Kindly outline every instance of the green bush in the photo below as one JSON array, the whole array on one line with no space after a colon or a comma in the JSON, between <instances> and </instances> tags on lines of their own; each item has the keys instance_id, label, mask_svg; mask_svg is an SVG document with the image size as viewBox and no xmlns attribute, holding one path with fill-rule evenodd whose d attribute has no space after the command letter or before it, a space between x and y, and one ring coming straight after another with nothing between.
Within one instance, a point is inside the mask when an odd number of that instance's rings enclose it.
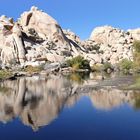
<instances>
[{"instance_id":1,"label":"green bush","mask_svg":"<svg viewBox=\"0 0 140 140\"><path fill-rule=\"evenodd\" d=\"M127 59L122 59L124 60L120 61L119 66L120 70L125 71L130 71L128 70L133 69L133 62Z\"/></svg>"},{"instance_id":2,"label":"green bush","mask_svg":"<svg viewBox=\"0 0 140 140\"><path fill-rule=\"evenodd\" d=\"M67 60L67 62L68 66L72 67L74 70L83 69L90 69L89 62L90 61L86 60L81 56L77 56L77 57Z\"/></svg>"},{"instance_id":3,"label":"green bush","mask_svg":"<svg viewBox=\"0 0 140 140\"><path fill-rule=\"evenodd\" d=\"M32 73L37 73L43 70L43 68L44 67L40 66L36 67L38 66L34 67L30 65L28 65L24 70L25 72Z\"/></svg>"},{"instance_id":4,"label":"green bush","mask_svg":"<svg viewBox=\"0 0 140 140\"><path fill-rule=\"evenodd\" d=\"M140 69L140 41L134 41L133 46L134 49L133 54L134 64L134 68L137 70L135 71L139 71Z\"/></svg>"},{"instance_id":5,"label":"green bush","mask_svg":"<svg viewBox=\"0 0 140 140\"><path fill-rule=\"evenodd\" d=\"M138 40L134 41L133 45L134 51L140 53L140 41L136 41Z\"/></svg>"},{"instance_id":6,"label":"green bush","mask_svg":"<svg viewBox=\"0 0 140 140\"><path fill-rule=\"evenodd\" d=\"M111 63L107 62L103 64L102 69L102 70L107 72L109 70L107 69L113 70L113 67Z\"/></svg>"},{"instance_id":7,"label":"green bush","mask_svg":"<svg viewBox=\"0 0 140 140\"><path fill-rule=\"evenodd\" d=\"M7 70L0 70L0 79L6 79L14 75L13 74L13 73Z\"/></svg>"},{"instance_id":8,"label":"green bush","mask_svg":"<svg viewBox=\"0 0 140 140\"><path fill-rule=\"evenodd\" d=\"M91 67L92 71L100 72L102 69L103 65L101 64L95 64Z\"/></svg>"},{"instance_id":9,"label":"green bush","mask_svg":"<svg viewBox=\"0 0 140 140\"><path fill-rule=\"evenodd\" d=\"M113 67L111 63L107 62L103 64L95 64L91 67L92 71L100 72L101 71L110 72L108 71L113 71Z\"/></svg>"}]
</instances>

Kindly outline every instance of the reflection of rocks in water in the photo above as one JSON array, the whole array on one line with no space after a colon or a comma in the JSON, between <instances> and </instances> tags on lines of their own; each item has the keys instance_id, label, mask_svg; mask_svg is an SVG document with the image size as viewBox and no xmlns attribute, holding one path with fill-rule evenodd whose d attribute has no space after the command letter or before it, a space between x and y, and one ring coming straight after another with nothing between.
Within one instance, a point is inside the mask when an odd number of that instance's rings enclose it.
<instances>
[{"instance_id":1,"label":"reflection of rocks in water","mask_svg":"<svg viewBox=\"0 0 140 140\"><path fill-rule=\"evenodd\" d=\"M76 95L71 96L68 98L67 99L67 100L65 104L65 106L69 107L73 107L77 101L81 98L82 95L78 94L74 94Z\"/></svg>"},{"instance_id":2,"label":"reflection of rocks in water","mask_svg":"<svg viewBox=\"0 0 140 140\"><path fill-rule=\"evenodd\" d=\"M71 93L71 87L70 89L71 82L70 84L68 80L62 79L62 77L54 77L45 81L32 78L23 78L19 79L16 81L6 81L3 83L1 83L1 87L6 87L6 86L11 89L8 94L1 93L0 96L0 120L4 122L6 122L11 119L15 117L19 116L24 123L24 124L32 126L33 129L36 129L41 126L48 124L54 119L55 119L63 107L68 97Z\"/></svg>"},{"instance_id":3,"label":"reflection of rocks in water","mask_svg":"<svg viewBox=\"0 0 140 140\"><path fill-rule=\"evenodd\" d=\"M92 102L94 106L98 109L105 110L109 110L115 108L113 107L118 107L124 103L126 102L127 103L132 103L132 98L131 96L133 95L133 91L124 91L112 88L105 88L92 92L94 93L89 95Z\"/></svg>"},{"instance_id":4,"label":"reflection of rocks in water","mask_svg":"<svg viewBox=\"0 0 140 140\"><path fill-rule=\"evenodd\" d=\"M64 106L71 107L83 96L88 96L91 100L94 106L98 109L109 110L115 107L119 106L124 103L128 103L137 107L140 107L140 95L135 93L132 91L124 91L109 87L99 88L96 89L95 86L91 86L92 84L97 82L90 80L88 80L81 85L76 84L71 82L72 81L67 79L60 76L52 76L45 80L34 77L21 78L17 80L13 81L5 81L0 84L0 121L6 123L14 118L19 117L25 125L31 126L35 130L42 126L47 125L55 119L56 119L59 114Z\"/></svg>"},{"instance_id":5,"label":"reflection of rocks in water","mask_svg":"<svg viewBox=\"0 0 140 140\"><path fill-rule=\"evenodd\" d=\"M5 123L6 122L12 119L13 117L14 119L14 112L13 107L15 100L15 91L19 88L16 86L18 86L14 80L14 82L6 81L2 83L1 84L1 89L8 88L6 89L10 89L6 92L0 91L0 120ZM9 88L12 87L11 89Z\"/></svg>"}]
</instances>

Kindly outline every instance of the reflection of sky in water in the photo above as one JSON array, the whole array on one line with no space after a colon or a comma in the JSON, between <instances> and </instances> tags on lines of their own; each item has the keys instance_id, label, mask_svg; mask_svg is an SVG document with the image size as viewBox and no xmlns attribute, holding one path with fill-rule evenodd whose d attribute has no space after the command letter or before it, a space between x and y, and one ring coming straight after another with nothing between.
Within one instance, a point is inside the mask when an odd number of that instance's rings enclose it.
<instances>
[{"instance_id":1,"label":"reflection of sky in water","mask_svg":"<svg viewBox=\"0 0 140 140\"><path fill-rule=\"evenodd\" d=\"M39 140L37 139L45 140L43 139L58 140L75 140L83 140L87 139L91 140L95 139L100 140L105 140L103 139L112 140L126 140L130 139L136 140L140 138L140 118L139 120L140 113L136 101L140 102L139 101L139 91L123 91L113 88L108 87L100 89L89 88L90 82L86 82L79 85L61 77L55 77L45 80L34 80L31 78L20 79L16 81L8 81L1 83L0 96L0 117L1 121L7 124L1 123L0 126L0 138L3 140L13 140L18 139L23 140L27 139ZM31 129L39 130L35 132ZM83 89L86 89L86 94ZM10 90L4 88L8 87ZM93 84L93 80L91 83Z\"/></svg>"}]
</instances>

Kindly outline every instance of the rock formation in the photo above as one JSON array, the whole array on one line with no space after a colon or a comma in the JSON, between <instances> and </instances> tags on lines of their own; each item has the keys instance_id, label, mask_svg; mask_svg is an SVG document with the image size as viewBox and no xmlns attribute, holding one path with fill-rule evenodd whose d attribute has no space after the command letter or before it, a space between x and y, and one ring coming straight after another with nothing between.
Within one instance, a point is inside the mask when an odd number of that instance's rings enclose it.
<instances>
[{"instance_id":1,"label":"rock formation","mask_svg":"<svg viewBox=\"0 0 140 140\"><path fill-rule=\"evenodd\" d=\"M52 62L63 62L66 58L76 56L80 54L76 48L79 45L75 46L73 46L77 44L75 42L75 44L66 37L61 28L59 24L51 17L47 14L39 10L35 7L32 7L30 11L26 12L23 13L18 21L19 22L13 22L13 20L3 16L0 19L0 40L1 54L0 52L1 60L3 65L17 64L28 65L35 65L33 64L39 65L46 62L44 60L48 60Z\"/></svg>"},{"instance_id":2,"label":"rock formation","mask_svg":"<svg viewBox=\"0 0 140 140\"><path fill-rule=\"evenodd\" d=\"M126 58L133 61L132 49L133 50L132 44L135 39L139 40L139 29L125 32L125 31L109 26L98 27L93 30L89 39L82 42L79 37L74 33L69 30L63 30L56 20L44 12L33 6L30 11L24 12L21 16L17 22L14 22L12 18L8 18L5 16L0 16L0 60L2 66L12 66L19 65L23 66L30 65L37 66L45 63L47 60L51 62L57 62L61 63L68 59L72 58L79 55L83 56L85 59L89 60L91 66L94 64L109 62L112 64L116 64L123 59Z\"/></svg>"},{"instance_id":3,"label":"rock formation","mask_svg":"<svg viewBox=\"0 0 140 140\"><path fill-rule=\"evenodd\" d=\"M104 62L111 62L109 63L113 64L117 63L123 59L133 60L132 50L133 40L133 39L130 33L129 32L125 32L122 30L115 28L114 28L110 26L104 26L102 27L98 27L94 29L90 37L90 40L92 40L98 44L99 48L99 52L103 53L102 54L102 58Z\"/></svg>"},{"instance_id":4,"label":"rock formation","mask_svg":"<svg viewBox=\"0 0 140 140\"><path fill-rule=\"evenodd\" d=\"M35 40L37 35L40 39L44 40L55 42L57 45L62 46L67 46L69 45L69 41L68 40L63 33L62 29L61 28L57 22L51 17L47 14L39 10L35 7L32 7L30 12L24 12L21 16L19 23L22 27L23 28L23 32L27 34L29 36L33 36ZM36 33L36 37L35 35Z\"/></svg>"},{"instance_id":5,"label":"rock formation","mask_svg":"<svg viewBox=\"0 0 140 140\"><path fill-rule=\"evenodd\" d=\"M17 23L13 23L13 20L11 19L6 18L8 17L2 16L0 18L0 41L1 39L0 43L1 55L0 54L1 58L2 64L9 65L7 64L16 63L23 63L25 60L25 51L22 33L20 27Z\"/></svg>"}]
</instances>

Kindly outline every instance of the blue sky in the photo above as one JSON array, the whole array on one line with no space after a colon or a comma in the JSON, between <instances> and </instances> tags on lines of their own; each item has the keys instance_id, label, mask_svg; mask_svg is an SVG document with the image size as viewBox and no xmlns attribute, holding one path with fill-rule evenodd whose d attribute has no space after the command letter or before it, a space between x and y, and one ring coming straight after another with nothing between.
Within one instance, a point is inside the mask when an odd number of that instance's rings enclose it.
<instances>
[{"instance_id":1,"label":"blue sky","mask_svg":"<svg viewBox=\"0 0 140 140\"><path fill-rule=\"evenodd\" d=\"M62 28L69 29L70 29L83 39L85 39L89 37L91 32L95 27L105 25L110 25L116 27L121 28L125 30L127 29L140 27L140 0L2 0L0 6L0 15L6 15L9 17L14 17L14 19L17 19L24 10L28 11L33 4L49 14L53 17L58 21Z\"/></svg>"}]
</instances>

